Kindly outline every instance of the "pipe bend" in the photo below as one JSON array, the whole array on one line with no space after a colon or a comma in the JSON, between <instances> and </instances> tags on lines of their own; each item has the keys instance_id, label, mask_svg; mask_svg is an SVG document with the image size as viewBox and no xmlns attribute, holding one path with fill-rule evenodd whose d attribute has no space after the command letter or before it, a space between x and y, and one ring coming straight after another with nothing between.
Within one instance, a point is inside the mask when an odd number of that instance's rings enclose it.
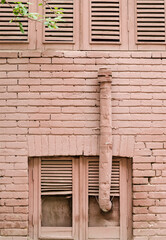
<instances>
[{"instance_id":1,"label":"pipe bend","mask_svg":"<svg viewBox=\"0 0 166 240\"><path fill-rule=\"evenodd\" d=\"M100 201L99 199L99 203L100 209L104 212L109 212L112 208L112 202L111 201L103 202L102 200Z\"/></svg>"}]
</instances>

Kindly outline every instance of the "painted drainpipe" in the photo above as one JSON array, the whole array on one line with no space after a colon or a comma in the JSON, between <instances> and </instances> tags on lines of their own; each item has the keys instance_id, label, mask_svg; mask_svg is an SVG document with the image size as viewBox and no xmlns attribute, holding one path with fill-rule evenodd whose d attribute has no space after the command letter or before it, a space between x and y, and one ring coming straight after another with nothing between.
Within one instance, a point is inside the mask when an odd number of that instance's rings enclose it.
<instances>
[{"instance_id":1,"label":"painted drainpipe","mask_svg":"<svg viewBox=\"0 0 166 240\"><path fill-rule=\"evenodd\" d=\"M110 69L106 68L100 68L98 74L98 78L100 85L100 139L99 168L99 205L101 210L105 212L107 212L112 209L112 204L110 200L111 175L112 169L112 116L111 95L111 91L112 73Z\"/></svg>"}]
</instances>

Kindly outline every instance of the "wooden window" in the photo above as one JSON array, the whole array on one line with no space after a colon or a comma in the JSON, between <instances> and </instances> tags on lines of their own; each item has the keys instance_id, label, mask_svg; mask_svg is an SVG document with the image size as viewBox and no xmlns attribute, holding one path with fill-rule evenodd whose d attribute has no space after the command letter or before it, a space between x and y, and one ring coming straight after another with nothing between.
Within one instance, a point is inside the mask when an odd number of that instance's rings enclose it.
<instances>
[{"instance_id":1,"label":"wooden window","mask_svg":"<svg viewBox=\"0 0 166 240\"><path fill-rule=\"evenodd\" d=\"M0 45L1 49L18 49L16 48L23 49L34 49L35 47L35 41L34 34L30 36L30 34L35 28L34 24L29 21L25 18L20 18L21 23L22 22L24 30L24 34L20 32L19 26L17 21L16 23L15 19L12 23L8 23L13 19L14 19L14 15L12 11L12 8L7 4L0 4ZM35 6L31 7L33 6L27 4L27 0L22 0L21 2L25 4L28 9L33 11L34 7ZM10 1L11 6L14 6L14 2Z\"/></svg>"},{"instance_id":2,"label":"wooden window","mask_svg":"<svg viewBox=\"0 0 166 240\"><path fill-rule=\"evenodd\" d=\"M30 233L31 237L35 240L39 238L43 239L56 238L54 239L63 238L70 238L74 235L75 225L76 220L75 219L76 215L78 215L75 205L76 205L75 199L79 197L74 196L79 192L76 186L73 186L73 179L78 178L78 174L77 165L74 158L58 158L34 158L29 161L30 165L29 173L30 185L30 199L32 199L32 204L30 203L30 209L31 213L30 218Z\"/></svg>"},{"instance_id":3,"label":"wooden window","mask_svg":"<svg viewBox=\"0 0 166 240\"><path fill-rule=\"evenodd\" d=\"M88 232L89 238L98 238L102 239L104 238L106 239L111 237L113 239L114 237L118 239L120 238L120 197L119 199L120 193L120 160L118 159L113 159L112 166L112 175L110 193L110 197L113 205L112 210L106 213L102 212L99 207L98 201L99 187L99 163L98 159L89 159L88 170L88 199L89 203L88 220Z\"/></svg>"},{"instance_id":4,"label":"wooden window","mask_svg":"<svg viewBox=\"0 0 166 240\"><path fill-rule=\"evenodd\" d=\"M82 29L83 35L81 49L97 50L126 49L128 43L127 38L127 0L84 0L82 3L83 12L88 16L82 15Z\"/></svg>"},{"instance_id":5,"label":"wooden window","mask_svg":"<svg viewBox=\"0 0 166 240\"><path fill-rule=\"evenodd\" d=\"M18 23L14 21L13 22L9 24L9 21L13 19L14 17L14 13L13 15L12 8L7 4L2 4L0 8L0 41L3 42L27 42L28 40L28 20L23 18L24 17L20 18L20 20L23 24L24 31L24 35L20 32ZM28 9L28 5L24 2L22 1L25 5ZM10 6L14 6L12 2Z\"/></svg>"},{"instance_id":6,"label":"wooden window","mask_svg":"<svg viewBox=\"0 0 166 240\"><path fill-rule=\"evenodd\" d=\"M131 162L129 159L121 158L113 158L112 177L112 183L110 191L110 199L112 200L113 206L112 210L108 213L104 213L99 209L98 200L99 187L98 183L99 179L99 161L98 157L79 157L65 158L61 157L55 158L50 158L32 158L29 162L29 175L30 187L29 191L30 215L29 219L30 221L30 237L33 239L71 239L75 240L80 239L99 239L97 240L111 239L124 240L131 239Z\"/></svg>"},{"instance_id":7,"label":"wooden window","mask_svg":"<svg viewBox=\"0 0 166 240\"><path fill-rule=\"evenodd\" d=\"M120 43L120 4L119 0L112 1L112 0L107 1L95 0L91 0L90 11L91 18L90 19L90 25L91 35L90 37L91 43L106 43L104 44L111 43Z\"/></svg>"},{"instance_id":8,"label":"wooden window","mask_svg":"<svg viewBox=\"0 0 166 240\"><path fill-rule=\"evenodd\" d=\"M46 227L72 227L72 160L53 160L51 161L43 159L41 161L41 226Z\"/></svg>"},{"instance_id":9,"label":"wooden window","mask_svg":"<svg viewBox=\"0 0 166 240\"><path fill-rule=\"evenodd\" d=\"M65 9L64 10L63 13L63 22L59 22L57 25L59 28L55 30L55 29L52 30L46 27L44 29L44 41L46 42L50 42L73 43L74 37L74 1L72 0L59 1L57 0L48 2L49 6L52 8L56 7ZM54 12L52 12L48 6L46 6L45 13L46 17L50 17L54 18Z\"/></svg>"},{"instance_id":10,"label":"wooden window","mask_svg":"<svg viewBox=\"0 0 166 240\"><path fill-rule=\"evenodd\" d=\"M152 1L146 0L136 0L136 10L137 38L137 43L157 43L162 44L160 43L165 43L166 38L165 31L165 1L163 0L150 0Z\"/></svg>"},{"instance_id":11,"label":"wooden window","mask_svg":"<svg viewBox=\"0 0 166 240\"><path fill-rule=\"evenodd\" d=\"M164 0L129 0L129 47L132 51L132 49L143 50L165 50L166 48L166 30L165 26L166 22L166 10L165 12L166 1Z\"/></svg>"},{"instance_id":12,"label":"wooden window","mask_svg":"<svg viewBox=\"0 0 166 240\"><path fill-rule=\"evenodd\" d=\"M126 49L128 43L127 40L127 0L78 0L50 0L50 6L55 6L62 7L64 10L63 18L64 22L58 23L59 29L53 30L46 28L41 29L39 22L37 29L39 35L43 36L43 41L41 37L37 40L38 48L49 49L57 49L86 50L99 50L103 49L107 50L114 49ZM53 18L53 15L47 6L45 10L46 15ZM39 10L42 14L43 9L39 6Z\"/></svg>"},{"instance_id":13,"label":"wooden window","mask_svg":"<svg viewBox=\"0 0 166 240\"><path fill-rule=\"evenodd\" d=\"M79 49L79 13L80 13L79 8L79 1L75 0L50 0L44 10L40 5L37 10L42 14L44 13L47 17L49 17L54 18L55 14L50 10L49 6L52 8L56 7L64 9L63 10L63 21L57 23L58 28L56 29L48 29L50 28L43 26L42 28L40 23L37 23L37 28L38 36L42 36L37 40L37 46L38 48L49 49L64 49L62 50L68 49L70 50Z\"/></svg>"},{"instance_id":14,"label":"wooden window","mask_svg":"<svg viewBox=\"0 0 166 240\"><path fill-rule=\"evenodd\" d=\"M88 200L89 204L88 217L88 239L96 239L100 240L105 239L112 239L110 240L117 239L124 240L131 239L131 232L127 232L128 230L131 231L131 170L131 164L130 160L123 158L113 158L112 167L112 173L110 193L110 198L112 202L113 206L111 211L105 213L101 211L98 204L99 184L99 161L97 158L93 159L94 158L89 158L88 165ZM125 220L127 216L127 221ZM127 224L129 227L128 229Z\"/></svg>"}]
</instances>

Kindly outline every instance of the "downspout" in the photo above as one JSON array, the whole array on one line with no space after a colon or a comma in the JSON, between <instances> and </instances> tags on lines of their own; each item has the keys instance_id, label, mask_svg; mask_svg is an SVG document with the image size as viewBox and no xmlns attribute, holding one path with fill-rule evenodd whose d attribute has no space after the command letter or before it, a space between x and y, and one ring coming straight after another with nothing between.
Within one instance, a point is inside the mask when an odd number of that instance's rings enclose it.
<instances>
[{"instance_id":1,"label":"downspout","mask_svg":"<svg viewBox=\"0 0 166 240\"><path fill-rule=\"evenodd\" d=\"M112 209L112 204L110 200L111 175L112 169L112 116L111 95L111 91L112 73L110 69L106 68L100 68L98 74L98 78L100 85L100 139L99 146L100 144L99 157L99 205L101 210L105 212L107 212Z\"/></svg>"}]
</instances>

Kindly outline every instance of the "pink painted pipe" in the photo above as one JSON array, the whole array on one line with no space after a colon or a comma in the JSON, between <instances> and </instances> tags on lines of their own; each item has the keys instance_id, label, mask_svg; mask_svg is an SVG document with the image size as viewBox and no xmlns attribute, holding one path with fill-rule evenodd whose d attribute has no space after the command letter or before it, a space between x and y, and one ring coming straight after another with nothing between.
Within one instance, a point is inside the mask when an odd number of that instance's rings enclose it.
<instances>
[{"instance_id":1,"label":"pink painted pipe","mask_svg":"<svg viewBox=\"0 0 166 240\"><path fill-rule=\"evenodd\" d=\"M100 143L99 170L99 205L102 211L107 212L112 209L112 204L110 200L111 175L112 169L112 115L111 96L111 92L112 72L107 68L100 68L98 73L98 77L100 85Z\"/></svg>"}]
</instances>

